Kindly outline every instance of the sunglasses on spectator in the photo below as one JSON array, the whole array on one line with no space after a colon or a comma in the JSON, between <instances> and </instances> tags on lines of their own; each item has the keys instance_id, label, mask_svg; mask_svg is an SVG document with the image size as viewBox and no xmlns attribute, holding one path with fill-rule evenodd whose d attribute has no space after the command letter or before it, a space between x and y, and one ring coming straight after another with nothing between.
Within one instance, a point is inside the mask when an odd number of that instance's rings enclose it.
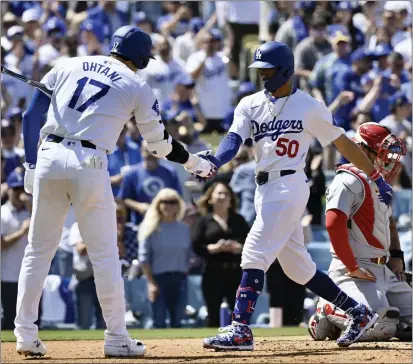
<instances>
[{"instance_id":1,"label":"sunglasses on spectator","mask_svg":"<svg viewBox=\"0 0 413 364\"><path fill-rule=\"evenodd\" d=\"M171 205L178 204L178 201L176 200L161 200L160 203Z\"/></svg>"}]
</instances>

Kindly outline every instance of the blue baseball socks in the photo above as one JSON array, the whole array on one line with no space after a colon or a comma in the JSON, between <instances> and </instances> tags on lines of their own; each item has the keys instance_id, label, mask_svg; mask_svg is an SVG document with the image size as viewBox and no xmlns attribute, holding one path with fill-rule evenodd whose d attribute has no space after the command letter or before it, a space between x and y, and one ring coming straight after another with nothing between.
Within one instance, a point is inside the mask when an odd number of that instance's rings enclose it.
<instances>
[{"instance_id":1,"label":"blue baseball socks","mask_svg":"<svg viewBox=\"0 0 413 364\"><path fill-rule=\"evenodd\" d=\"M236 322L249 325L253 313L255 308L256 301L263 288L264 282L264 271L257 269L244 269L242 277L241 282L237 291L236 299L232 320Z\"/></svg>"},{"instance_id":2,"label":"blue baseball socks","mask_svg":"<svg viewBox=\"0 0 413 364\"><path fill-rule=\"evenodd\" d=\"M318 270L317 270L315 275L313 277L305 286L317 295L332 303L333 305L337 306L343 310L346 311L351 308L357 307L358 303L341 290L331 279L328 275Z\"/></svg>"}]
</instances>

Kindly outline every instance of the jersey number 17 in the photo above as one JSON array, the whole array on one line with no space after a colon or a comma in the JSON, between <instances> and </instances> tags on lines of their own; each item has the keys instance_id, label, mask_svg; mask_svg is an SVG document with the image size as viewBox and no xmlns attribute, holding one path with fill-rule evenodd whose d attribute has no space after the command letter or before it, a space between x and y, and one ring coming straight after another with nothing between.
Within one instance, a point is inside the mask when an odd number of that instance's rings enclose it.
<instances>
[{"instance_id":1,"label":"jersey number 17","mask_svg":"<svg viewBox=\"0 0 413 364\"><path fill-rule=\"evenodd\" d=\"M76 109L77 111L82 112L86 110L89 106L107 94L110 88L110 86L93 79L89 79L88 77L84 77L77 81L77 86L78 85L68 106L70 108L75 109L78 100L84 88L89 81L89 85L95 86L101 89L101 90L92 96Z\"/></svg>"}]
</instances>

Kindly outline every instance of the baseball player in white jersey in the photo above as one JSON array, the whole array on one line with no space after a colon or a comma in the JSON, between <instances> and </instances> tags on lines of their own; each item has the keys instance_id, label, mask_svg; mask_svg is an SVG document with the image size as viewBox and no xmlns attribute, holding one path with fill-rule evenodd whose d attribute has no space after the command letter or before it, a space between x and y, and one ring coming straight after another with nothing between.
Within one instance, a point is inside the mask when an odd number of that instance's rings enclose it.
<instances>
[{"instance_id":1,"label":"baseball player in white jersey","mask_svg":"<svg viewBox=\"0 0 413 364\"><path fill-rule=\"evenodd\" d=\"M304 166L307 152L314 137L324 146L332 142L343 155L375 180L382 200L386 204L391 203L392 189L375 169L370 161L357 145L346 137L342 129L335 126L331 114L324 104L305 93L293 87L294 61L293 53L285 44L278 42L270 42L262 45L255 51L254 62L250 67L259 68L259 73L264 83L265 90L246 97L241 100L234 113L234 120L228 134L220 144L215 156L206 156L218 167L229 161L236 153L242 142L249 138L253 139L257 163L255 207L257 215L244 246L241 265L243 273L237 295L232 324L225 328L226 332L204 340L204 347L220 350L254 350L253 336L249 324L258 297L263 287L265 272L276 258L287 275L296 282L304 285L318 295L332 301L350 315L350 323L347 329L337 341L339 346L348 346L359 338L377 320L377 315L364 305L353 300L340 290L328 276L317 269L304 245L300 220L309 198L309 188L304 171ZM353 273L356 277L362 273L358 270Z\"/></svg>"},{"instance_id":2,"label":"baseball player in white jersey","mask_svg":"<svg viewBox=\"0 0 413 364\"><path fill-rule=\"evenodd\" d=\"M29 234L29 243L26 249L18 284L17 315L15 321L15 335L17 339L17 352L26 355L45 355L46 347L38 338L38 327L34 324L38 315L38 306L44 282L60 239L63 224L71 202L93 266L98 297L106 324L104 354L109 357L144 355L146 348L142 342L129 338L125 323L124 289L117 247L115 205L107 169L107 153L113 151L117 140L125 124L134 116L148 149L153 155L183 164L188 172L208 176L214 172L214 167L204 158L188 154L182 145L168 135L160 118L158 103L149 86L135 74L137 70L145 68L151 57L151 38L138 27L126 26L120 28L114 33L110 46L110 56L83 57L68 59L55 66L41 81L54 92L51 99L37 91L24 117L23 129L26 158L25 189L33 195L33 211ZM37 150L40 127L47 110L47 122L40 132L42 140L41 147Z\"/></svg>"},{"instance_id":3,"label":"baseball player in white jersey","mask_svg":"<svg viewBox=\"0 0 413 364\"><path fill-rule=\"evenodd\" d=\"M395 222L392 217L392 208L379 201L376 192L376 185L366 175L351 164L338 167L336 176L327 190L326 223L331 242L332 262L329 269L329 275L340 288L355 300L363 303L379 313L379 318L373 328L364 333L360 340L388 340L394 336L411 341L412 311L412 288L405 282L404 263ZM406 153L406 148L400 139L391 134L390 130L383 126L375 123L365 123L358 128L354 139L389 182L401 166L400 160ZM346 313L321 299L316 312L309 320L309 332L314 339L323 340L336 332L335 326L341 330L345 329ZM354 278L347 274L358 269L363 270L366 276Z\"/></svg>"}]
</instances>

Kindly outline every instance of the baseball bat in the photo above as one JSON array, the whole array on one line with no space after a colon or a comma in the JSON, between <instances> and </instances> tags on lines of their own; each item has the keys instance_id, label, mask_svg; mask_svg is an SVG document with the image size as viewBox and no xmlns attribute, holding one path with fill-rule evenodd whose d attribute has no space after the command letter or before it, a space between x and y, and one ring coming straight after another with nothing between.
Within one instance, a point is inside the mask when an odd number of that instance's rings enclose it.
<instances>
[{"instance_id":1,"label":"baseball bat","mask_svg":"<svg viewBox=\"0 0 413 364\"><path fill-rule=\"evenodd\" d=\"M28 84L35 87L49 97L52 97L53 91L48 89L45 84L35 81L27 77L12 71L1 65L1 73L3 73L15 78Z\"/></svg>"}]
</instances>

